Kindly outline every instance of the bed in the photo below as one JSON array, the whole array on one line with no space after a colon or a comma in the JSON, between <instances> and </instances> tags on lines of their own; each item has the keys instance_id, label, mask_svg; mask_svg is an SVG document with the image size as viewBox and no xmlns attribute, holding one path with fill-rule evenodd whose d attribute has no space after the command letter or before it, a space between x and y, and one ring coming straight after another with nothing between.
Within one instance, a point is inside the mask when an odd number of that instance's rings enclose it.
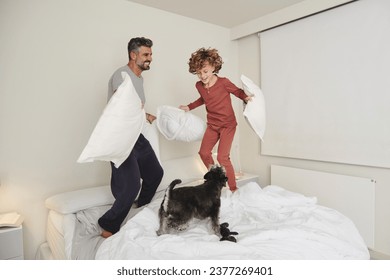
<instances>
[{"instance_id":1,"label":"bed","mask_svg":"<svg viewBox=\"0 0 390 280\"><path fill-rule=\"evenodd\" d=\"M140 101L136 94L127 95L125 91L121 95L117 95L122 101L108 103L78 161L79 163L109 159L119 165L128 156L130 139L137 139L140 130L150 142L164 169L164 177L151 203L141 208L132 208L123 223L119 232L106 239L100 237L101 229L97 223L98 218L109 209L114 201L109 186L97 186L58 194L46 199L45 205L48 210L46 233L46 241L37 250L37 259L118 259L122 260L129 259L143 260L150 259L266 259L271 260L302 259L369 259L369 252L365 242L352 220L333 208L320 205L315 196L307 196L287 189L281 185L260 186L256 180L245 180L238 178L237 183L238 189L234 194L224 187L221 196L220 223L229 223L229 229L238 233L235 237L238 242L220 241L219 237L209 231L208 221L194 220L186 231L175 234L168 234L157 236L156 231L159 227L158 212L166 188L172 180L179 179L183 181L182 185L198 185L207 171L197 155L162 161L160 155L159 139L163 136L168 140L191 142L201 140L205 127L204 121L190 113L168 106L159 106L157 120L151 124L145 123L143 110L140 114L130 114L127 106L120 105L133 98L129 104L136 104ZM254 99L244 107L244 116L258 137L262 139L265 128L265 111L264 98L260 88L247 77L241 76L244 91ZM132 130L127 139L123 134L124 116L139 124L139 130ZM120 111L124 115L113 121L109 113L113 111L116 118ZM294 178L296 185L305 181L305 176L300 176L301 181ZM112 139L120 137L123 141L113 144ZM132 86L128 83L124 83L124 89ZM136 91L132 87L131 94Z\"/></svg>"},{"instance_id":2,"label":"bed","mask_svg":"<svg viewBox=\"0 0 390 280\"><path fill-rule=\"evenodd\" d=\"M187 185L196 184L202 176L204 169L198 157L196 155L166 161L162 163L166 171L163 181L151 203L141 208L132 208L118 233L107 239L100 237L100 228L95 221L109 208L113 201L109 186L101 186L63 193L48 198L45 203L48 209L47 240L38 250L37 259L136 259L140 260L155 259L265 259L269 260L308 259L369 259L369 251L360 234L351 220L336 210L319 205L316 198L289 191L282 186L272 185L262 187L255 181L241 183L237 192L232 193L226 189L222 190L220 221L229 223L229 229L239 233L235 236L238 242L222 241L209 231L208 222L197 220L193 221L187 231L175 234L157 236L158 222L157 213L167 185L182 170L182 179Z\"/></svg>"}]
</instances>

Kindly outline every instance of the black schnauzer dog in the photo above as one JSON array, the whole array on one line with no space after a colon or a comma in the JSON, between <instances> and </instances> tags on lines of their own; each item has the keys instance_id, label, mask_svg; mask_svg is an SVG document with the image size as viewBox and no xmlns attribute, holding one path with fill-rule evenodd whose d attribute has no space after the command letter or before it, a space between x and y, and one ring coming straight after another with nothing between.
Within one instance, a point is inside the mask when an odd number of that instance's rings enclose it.
<instances>
[{"instance_id":1,"label":"black schnauzer dog","mask_svg":"<svg viewBox=\"0 0 390 280\"><path fill-rule=\"evenodd\" d=\"M180 231L187 229L189 223L193 218L202 219L210 218L213 232L220 237L219 214L221 202L220 199L222 188L226 186L227 179L225 169L217 165L213 165L210 169L204 176L204 183L196 186L187 186L174 189L175 185L180 184L181 180L177 179L172 182L167 189L159 210L160 226L156 234L159 235Z\"/></svg>"}]
</instances>

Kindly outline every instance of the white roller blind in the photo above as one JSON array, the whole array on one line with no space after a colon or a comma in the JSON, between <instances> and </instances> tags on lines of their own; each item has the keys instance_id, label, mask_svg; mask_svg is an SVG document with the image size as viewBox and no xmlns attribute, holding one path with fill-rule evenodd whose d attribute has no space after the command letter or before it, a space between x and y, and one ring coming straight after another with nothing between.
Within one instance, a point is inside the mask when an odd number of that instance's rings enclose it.
<instances>
[{"instance_id":1,"label":"white roller blind","mask_svg":"<svg viewBox=\"0 0 390 280\"><path fill-rule=\"evenodd\" d=\"M384 167L390 167L390 0L360 0L260 33L261 51L261 86L265 96L267 109L267 129L262 147L262 154L268 155Z\"/></svg>"}]
</instances>

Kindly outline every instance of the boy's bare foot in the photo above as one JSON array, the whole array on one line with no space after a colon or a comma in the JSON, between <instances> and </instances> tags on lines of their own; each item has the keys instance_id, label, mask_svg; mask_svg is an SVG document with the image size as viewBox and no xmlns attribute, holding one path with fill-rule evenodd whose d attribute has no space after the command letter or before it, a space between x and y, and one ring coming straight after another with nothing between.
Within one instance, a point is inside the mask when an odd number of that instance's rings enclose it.
<instances>
[{"instance_id":1,"label":"boy's bare foot","mask_svg":"<svg viewBox=\"0 0 390 280\"><path fill-rule=\"evenodd\" d=\"M107 238L113 235L112 234L112 233L108 231L104 230L103 230L101 234L101 235L103 238Z\"/></svg>"}]
</instances>

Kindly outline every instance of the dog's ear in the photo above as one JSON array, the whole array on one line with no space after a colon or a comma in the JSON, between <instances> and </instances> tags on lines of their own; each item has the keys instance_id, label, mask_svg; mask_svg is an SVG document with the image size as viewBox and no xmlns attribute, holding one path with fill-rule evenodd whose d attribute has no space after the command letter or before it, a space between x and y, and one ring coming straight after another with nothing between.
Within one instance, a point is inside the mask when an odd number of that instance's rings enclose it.
<instances>
[{"instance_id":1,"label":"dog's ear","mask_svg":"<svg viewBox=\"0 0 390 280\"><path fill-rule=\"evenodd\" d=\"M204 176L205 181L210 180L216 180L220 182L227 182L228 178L227 176L226 178L226 173L224 168L220 166L214 164Z\"/></svg>"},{"instance_id":2,"label":"dog's ear","mask_svg":"<svg viewBox=\"0 0 390 280\"><path fill-rule=\"evenodd\" d=\"M218 170L219 172L219 180L222 181L226 182L228 181L228 177L226 175L226 171L224 167L222 166L220 166Z\"/></svg>"},{"instance_id":3,"label":"dog's ear","mask_svg":"<svg viewBox=\"0 0 390 280\"><path fill-rule=\"evenodd\" d=\"M211 171L209 171L204 175L204 179L207 180L211 180L213 176L213 175Z\"/></svg>"},{"instance_id":4,"label":"dog's ear","mask_svg":"<svg viewBox=\"0 0 390 280\"><path fill-rule=\"evenodd\" d=\"M204 175L204 179L207 180L213 180L217 179L216 175L217 165L212 165L209 169L207 173Z\"/></svg>"},{"instance_id":5,"label":"dog's ear","mask_svg":"<svg viewBox=\"0 0 390 280\"><path fill-rule=\"evenodd\" d=\"M223 182L227 182L228 180L228 178L224 172L220 172L222 173L219 173L218 178L219 181Z\"/></svg>"}]
</instances>

